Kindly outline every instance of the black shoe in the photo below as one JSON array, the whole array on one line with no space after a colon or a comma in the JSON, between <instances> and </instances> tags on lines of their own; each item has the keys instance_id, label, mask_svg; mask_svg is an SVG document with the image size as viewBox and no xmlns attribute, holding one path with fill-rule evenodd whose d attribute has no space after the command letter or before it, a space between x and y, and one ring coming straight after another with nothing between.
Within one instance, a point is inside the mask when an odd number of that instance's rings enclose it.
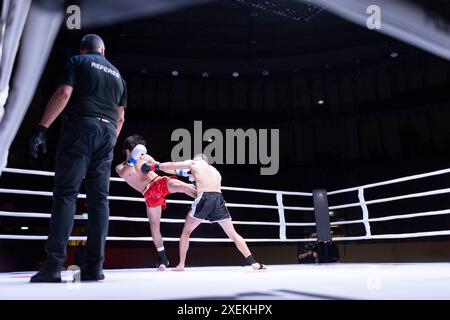
<instances>
[{"instance_id":1,"label":"black shoe","mask_svg":"<svg viewBox=\"0 0 450 320\"><path fill-rule=\"evenodd\" d=\"M100 281L105 279L103 272L95 274L88 274L85 272L81 272L81 281Z\"/></svg>"},{"instance_id":2,"label":"black shoe","mask_svg":"<svg viewBox=\"0 0 450 320\"><path fill-rule=\"evenodd\" d=\"M30 280L31 283L58 283L62 282L61 276L61 272L60 271L40 270L40 271L31 277Z\"/></svg>"},{"instance_id":3,"label":"black shoe","mask_svg":"<svg viewBox=\"0 0 450 320\"><path fill-rule=\"evenodd\" d=\"M100 269L94 268L96 269L88 268L84 268L82 269L81 270L81 278L80 276L81 281L100 281L105 279L105 277L102 269Z\"/></svg>"}]
</instances>

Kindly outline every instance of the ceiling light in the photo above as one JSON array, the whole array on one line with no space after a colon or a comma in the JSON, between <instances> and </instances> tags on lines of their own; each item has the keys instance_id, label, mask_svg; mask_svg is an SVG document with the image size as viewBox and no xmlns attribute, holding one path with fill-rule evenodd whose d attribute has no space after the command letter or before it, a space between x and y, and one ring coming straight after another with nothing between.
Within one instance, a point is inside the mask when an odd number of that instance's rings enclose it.
<instances>
[{"instance_id":1,"label":"ceiling light","mask_svg":"<svg viewBox=\"0 0 450 320\"><path fill-rule=\"evenodd\" d=\"M390 57L393 58L397 58L398 56L398 52L391 52Z\"/></svg>"},{"instance_id":2,"label":"ceiling light","mask_svg":"<svg viewBox=\"0 0 450 320\"><path fill-rule=\"evenodd\" d=\"M238 77L239 75L239 73L235 71L235 72L232 73L233 78L234 77Z\"/></svg>"},{"instance_id":3,"label":"ceiling light","mask_svg":"<svg viewBox=\"0 0 450 320\"><path fill-rule=\"evenodd\" d=\"M203 72L202 75L202 77L206 78L209 77L209 73L207 72Z\"/></svg>"},{"instance_id":4,"label":"ceiling light","mask_svg":"<svg viewBox=\"0 0 450 320\"><path fill-rule=\"evenodd\" d=\"M180 73L176 70L174 70L171 72L172 76L178 76L179 74Z\"/></svg>"},{"instance_id":5,"label":"ceiling light","mask_svg":"<svg viewBox=\"0 0 450 320\"><path fill-rule=\"evenodd\" d=\"M27 230L30 228L27 226L21 226L21 228L19 229L23 230Z\"/></svg>"},{"instance_id":6,"label":"ceiling light","mask_svg":"<svg viewBox=\"0 0 450 320\"><path fill-rule=\"evenodd\" d=\"M317 104L322 105L324 104L324 100L321 99L317 101Z\"/></svg>"}]
</instances>

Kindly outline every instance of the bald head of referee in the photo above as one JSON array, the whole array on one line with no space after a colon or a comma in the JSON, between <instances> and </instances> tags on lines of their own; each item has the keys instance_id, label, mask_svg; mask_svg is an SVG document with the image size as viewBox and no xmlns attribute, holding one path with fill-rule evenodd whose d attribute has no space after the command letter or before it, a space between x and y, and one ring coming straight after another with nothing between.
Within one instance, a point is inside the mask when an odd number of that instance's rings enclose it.
<instances>
[{"instance_id":1,"label":"bald head of referee","mask_svg":"<svg viewBox=\"0 0 450 320\"><path fill-rule=\"evenodd\" d=\"M103 41L101 37L95 34L87 34L81 39L80 46L80 51L81 55L84 55L93 52L97 52L103 55L104 57L105 50L105 46Z\"/></svg>"}]
</instances>

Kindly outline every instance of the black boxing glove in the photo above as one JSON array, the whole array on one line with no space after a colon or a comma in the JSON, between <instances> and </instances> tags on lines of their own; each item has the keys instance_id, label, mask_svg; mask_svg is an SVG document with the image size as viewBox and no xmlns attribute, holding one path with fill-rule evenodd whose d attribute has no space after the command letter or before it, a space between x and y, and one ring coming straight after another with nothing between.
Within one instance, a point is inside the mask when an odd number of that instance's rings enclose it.
<instances>
[{"instance_id":1,"label":"black boxing glove","mask_svg":"<svg viewBox=\"0 0 450 320\"><path fill-rule=\"evenodd\" d=\"M38 125L38 126L35 130L31 138L30 145L30 152L32 157L36 159L38 158L39 148L40 147L43 154L46 154L47 148L46 144L47 138L47 129L46 127L42 125Z\"/></svg>"},{"instance_id":2,"label":"black boxing glove","mask_svg":"<svg viewBox=\"0 0 450 320\"><path fill-rule=\"evenodd\" d=\"M154 171L159 170L159 163L157 162L155 163L143 163L141 167L141 172L145 174L151 171Z\"/></svg>"}]
</instances>

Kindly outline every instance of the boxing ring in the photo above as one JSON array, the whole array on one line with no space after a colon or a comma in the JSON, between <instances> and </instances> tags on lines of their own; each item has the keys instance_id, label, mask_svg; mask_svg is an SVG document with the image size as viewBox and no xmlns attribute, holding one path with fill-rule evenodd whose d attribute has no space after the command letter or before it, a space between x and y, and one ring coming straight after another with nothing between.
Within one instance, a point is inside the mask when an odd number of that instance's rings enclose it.
<instances>
[{"instance_id":1,"label":"boxing ring","mask_svg":"<svg viewBox=\"0 0 450 320\"><path fill-rule=\"evenodd\" d=\"M285 299L450 299L450 263L345 263L302 265L269 265L267 271L254 271L249 267L236 266L222 267L202 267L194 266L181 273L168 271L159 273L154 269L123 269L105 270L106 280L98 283L81 283L76 281L77 275L75 271L67 271L63 273L64 284L28 284L29 278L35 271L0 273L0 299ZM421 199L450 193L450 188L444 188L379 198L367 199L367 193L372 189L450 174L450 169L446 169L345 189L327 192L330 202L329 212L357 208L361 213L360 218L343 221L331 220L331 227L358 224L363 226L364 234L349 236L334 236L332 241L351 241L449 236L450 229L382 234L373 232L373 225L380 222L403 221L431 216L440 217L450 214L449 208L419 212L405 212L376 217L371 216L371 205L389 204L409 199ZM300 197L312 200L312 193L230 187L222 187L225 191L247 193L250 200L252 194L262 194L273 200L273 204L227 203L228 207L248 209L272 210L278 221L233 221L235 225L270 226L278 229L276 238L250 238L242 234L246 241L252 243L293 243L315 241L311 238L288 237L287 228L310 228L315 226L315 222L291 222L286 219L287 214L313 215L313 206L292 206L283 204L286 197ZM0 194L19 195L34 197L52 197L51 191L0 188ZM48 219L51 213L0 211L0 216L33 219ZM54 176L53 172L6 168L3 173L14 175ZM27 240L45 240L47 235L32 235L0 234L0 239L20 241ZM136 223L148 222L148 218L118 216L112 211L110 221L124 221ZM128 237L109 235L107 241L152 241L151 237ZM212 243L229 242L229 239L219 238L194 237L190 241ZM142 198L111 195L109 201L144 202ZM352 195L358 200L340 204L338 197L346 194ZM161 223L183 224L185 219L161 218ZM190 204L188 200L168 200L169 205ZM180 238L164 236L164 241L175 242ZM113 177L111 183L124 183L123 179ZM70 240L85 240L84 236L72 236ZM75 219L87 219L82 215L76 214ZM78 198L86 198L81 193Z\"/></svg>"},{"instance_id":2,"label":"boxing ring","mask_svg":"<svg viewBox=\"0 0 450 320\"><path fill-rule=\"evenodd\" d=\"M269 271L255 272L243 267L192 267L183 273L167 272L156 272L152 269L105 270L106 280L100 283L87 283L71 282L75 274L71 271L64 272L64 284L28 284L29 277L36 271L0 273L0 299L297 299L450 299L450 263L364 264L337 263L325 265L269 265ZM36 1L2 1L2 21L10 21L10 24L2 24L0 43L0 169L2 174L30 175L52 177L53 172L6 168L8 152L31 101L54 41L64 18L63 2L46 1L53 6L40 6ZM449 229L391 233L375 232L378 223L404 222L431 217L443 218L450 213L450 207L422 211L398 212L393 209L391 213L382 216L374 215L371 207L382 204L393 204L408 199L416 199L449 194L450 188L443 188L398 195L368 198L367 193L377 188L449 174L450 169L446 169L382 182L328 192L331 205L329 209L334 211L358 209L359 218L331 222L331 227L362 226L362 234L332 237L335 242L374 240L405 239L424 237L441 237L450 235ZM434 16L415 6L393 1L377 1L383 8L383 33L449 60L450 50L445 24L430 23ZM225 191L253 194L265 194L272 204L260 204L228 203L228 207L272 210L278 221L233 221L237 225L277 227L277 237L265 238L248 238L244 233L247 243L285 243L308 242L315 239L290 237L287 230L293 228L310 228L315 226L315 222L292 222L285 218L292 214L313 215L313 206L298 206L284 205L287 197L313 198L309 192L288 192L272 190L224 187ZM208 0L146 1L83 1L83 20L86 26L104 25L167 12L203 2ZM367 18L366 8L372 1L346 1L315 0L310 1L347 20L365 26ZM4 188L0 188L0 194L36 197L52 197L51 191ZM28 219L49 219L49 212L0 211L0 216ZM25 235L0 233L0 240L18 241L47 239L45 234ZM126 217L113 214L109 220L136 223L149 223L146 217ZM110 235L107 241L152 241L151 237L127 237ZM118 196L109 196L110 201L143 202L142 198ZM229 242L228 238L191 238L191 242ZM182 224L184 219L162 218L161 223ZM187 200L167 200L170 205L189 204ZM177 237L165 237L166 242L178 242ZM336 200L343 196L355 199L343 202ZM11 77L14 63L18 63L14 79ZM75 220L87 219L84 215L76 214ZM121 183L123 179L111 178L112 183ZM70 240L85 240L80 236L73 236ZM83 193L78 198L86 198Z\"/></svg>"}]
</instances>

